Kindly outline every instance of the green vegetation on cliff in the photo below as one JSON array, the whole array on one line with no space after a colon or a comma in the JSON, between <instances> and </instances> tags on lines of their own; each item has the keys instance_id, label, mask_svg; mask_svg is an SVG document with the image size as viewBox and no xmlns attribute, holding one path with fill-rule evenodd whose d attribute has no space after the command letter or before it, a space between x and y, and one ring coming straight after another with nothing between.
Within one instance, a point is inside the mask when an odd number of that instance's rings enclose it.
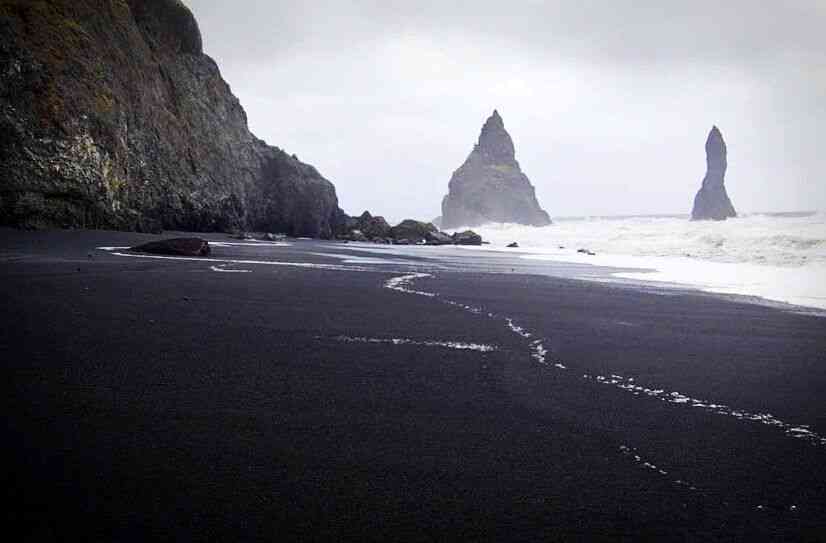
<instances>
[{"instance_id":1,"label":"green vegetation on cliff","mask_svg":"<svg viewBox=\"0 0 826 543\"><path fill-rule=\"evenodd\" d=\"M341 217L334 187L312 167L254 137L248 130L246 115L211 58L203 54L201 34L194 16L179 0L0 0L0 224L34 227L80 227L155 230L160 229L213 230L240 229L278 231L298 235L330 237Z\"/></svg>"}]
</instances>

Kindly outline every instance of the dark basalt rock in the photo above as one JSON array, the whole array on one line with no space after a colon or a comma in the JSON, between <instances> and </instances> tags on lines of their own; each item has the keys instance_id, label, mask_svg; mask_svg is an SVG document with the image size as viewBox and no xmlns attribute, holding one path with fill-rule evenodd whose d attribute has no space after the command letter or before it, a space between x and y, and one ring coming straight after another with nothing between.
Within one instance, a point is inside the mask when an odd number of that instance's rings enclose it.
<instances>
[{"instance_id":1,"label":"dark basalt rock","mask_svg":"<svg viewBox=\"0 0 826 543\"><path fill-rule=\"evenodd\" d=\"M199 257L208 256L210 253L210 246L206 240L199 238L172 238L170 239L155 241L130 248L131 251L164 255Z\"/></svg>"},{"instance_id":2,"label":"dark basalt rock","mask_svg":"<svg viewBox=\"0 0 826 543\"><path fill-rule=\"evenodd\" d=\"M370 241L368 237L361 231L355 228L350 234L348 240L350 241L365 242Z\"/></svg>"},{"instance_id":3,"label":"dark basalt rock","mask_svg":"<svg viewBox=\"0 0 826 543\"><path fill-rule=\"evenodd\" d=\"M147 29L150 42L155 48L161 48L182 53L197 55L202 53L202 37L196 20L188 8L179 0L127 0L134 17L141 27Z\"/></svg>"},{"instance_id":4,"label":"dark basalt rock","mask_svg":"<svg viewBox=\"0 0 826 543\"><path fill-rule=\"evenodd\" d=\"M434 232L427 232L425 239L427 245L448 245L453 244L453 239L449 234L439 231Z\"/></svg>"},{"instance_id":5,"label":"dark basalt rock","mask_svg":"<svg viewBox=\"0 0 826 543\"><path fill-rule=\"evenodd\" d=\"M377 243L390 243L404 245L416 244L439 245L455 244L457 238L439 230L433 224L409 219L403 221L391 228L382 217L372 215L366 210L360 217L346 217L337 231L337 238L346 241L371 241ZM459 236L464 244L481 244L481 238L471 232L466 232L472 236ZM477 243L473 237L479 238Z\"/></svg>"},{"instance_id":6,"label":"dark basalt rock","mask_svg":"<svg viewBox=\"0 0 826 543\"><path fill-rule=\"evenodd\" d=\"M727 150L726 145L718 128L714 125L710 132L706 142L707 170L700 189L695 197L692 213L692 220L724 220L728 218L737 216L736 212L725 189L724 180L727 167Z\"/></svg>"},{"instance_id":7,"label":"dark basalt rock","mask_svg":"<svg viewBox=\"0 0 826 543\"><path fill-rule=\"evenodd\" d=\"M373 216L366 210L362 215L357 218L354 225L355 229L360 230L366 237L371 239L378 238L385 238L391 235L391 227L382 216Z\"/></svg>"},{"instance_id":8,"label":"dark basalt rock","mask_svg":"<svg viewBox=\"0 0 826 543\"><path fill-rule=\"evenodd\" d=\"M394 239L398 240L405 239L413 243L417 243L427 241L428 235L439 231L433 224L409 219L408 219L391 228L391 234Z\"/></svg>"},{"instance_id":9,"label":"dark basalt rock","mask_svg":"<svg viewBox=\"0 0 826 543\"><path fill-rule=\"evenodd\" d=\"M471 230L466 230L466 231L454 233L452 237L454 244L459 245L482 245L482 237Z\"/></svg>"},{"instance_id":10,"label":"dark basalt rock","mask_svg":"<svg viewBox=\"0 0 826 543\"><path fill-rule=\"evenodd\" d=\"M512 139L505 129L501 116L495 110L483 126L478 142L462 166L455 171L449 183L449 191L442 201L441 227L447 229L463 226L474 226L490 222L508 222L538 226L552 224L549 216L539 205L533 187L516 160Z\"/></svg>"},{"instance_id":11,"label":"dark basalt rock","mask_svg":"<svg viewBox=\"0 0 826 543\"><path fill-rule=\"evenodd\" d=\"M248 132L247 116L211 58L203 54L201 35L192 13L178 0L1 0L0 5L0 224L27 227L75 227L138 230L240 231L281 232L296 236L331 237L346 217L339 208L334 186L311 166L276 147L271 147Z\"/></svg>"}]
</instances>

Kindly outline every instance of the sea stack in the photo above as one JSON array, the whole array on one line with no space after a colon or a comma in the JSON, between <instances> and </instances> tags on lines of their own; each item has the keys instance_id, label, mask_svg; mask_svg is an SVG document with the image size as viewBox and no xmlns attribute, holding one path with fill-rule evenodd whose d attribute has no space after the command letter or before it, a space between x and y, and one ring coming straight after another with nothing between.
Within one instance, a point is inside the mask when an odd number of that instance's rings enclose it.
<instances>
[{"instance_id":1,"label":"sea stack","mask_svg":"<svg viewBox=\"0 0 826 543\"><path fill-rule=\"evenodd\" d=\"M449 191L442 201L442 212L441 227L447 229L463 226L474 226L491 222L507 222L538 226L552 224L548 214L540 207L533 187L516 160L513 141L505 129L501 116L495 109L483 126L478 142L460 168L455 171L449 183Z\"/></svg>"},{"instance_id":2,"label":"sea stack","mask_svg":"<svg viewBox=\"0 0 826 543\"><path fill-rule=\"evenodd\" d=\"M721 133L717 127L713 126L710 132L706 143L707 165L707 171L700 189L695 197L692 213L692 220L724 220L730 217L737 217L736 212L727 194L724 184L724 179L727 166L727 149Z\"/></svg>"}]
</instances>

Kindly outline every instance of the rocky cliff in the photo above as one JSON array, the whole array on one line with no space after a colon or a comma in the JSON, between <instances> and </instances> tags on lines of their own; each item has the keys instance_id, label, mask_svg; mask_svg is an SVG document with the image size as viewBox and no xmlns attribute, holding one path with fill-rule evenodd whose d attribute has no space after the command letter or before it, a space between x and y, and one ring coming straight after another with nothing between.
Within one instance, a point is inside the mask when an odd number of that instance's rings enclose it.
<instances>
[{"instance_id":1,"label":"rocky cliff","mask_svg":"<svg viewBox=\"0 0 826 543\"><path fill-rule=\"evenodd\" d=\"M463 226L473 226L490 222L509 222L539 226L551 224L549 216L539 205L533 187L516 160L512 139L505 129L501 115L495 110L483 126L478 142L462 166L455 171L449 183L449 191L442 201L441 227L447 229Z\"/></svg>"},{"instance_id":2,"label":"rocky cliff","mask_svg":"<svg viewBox=\"0 0 826 543\"><path fill-rule=\"evenodd\" d=\"M330 237L342 218L334 187L311 166L253 136L248 129L246 115L212 59L203 53L200 30L191 12L178 0L0 0L0 223L28 227L74 227L155 230L162 228L198 231L241 229Z\"/></svg>"},{"instance_id":3,"label":"rocky cliff","mask_svg":"<svg viewBox=\"0 0 826 543\"><path fill-rule=\"evenodd\" d=\"M718 128L713 126L706 141L707 171L700 189L695 197L692 213L692 220L724 220L730 217L737 217L736 212L725 189L724 180L727 167L727 152L726 145Z\"/></svg>"}]
</instances>

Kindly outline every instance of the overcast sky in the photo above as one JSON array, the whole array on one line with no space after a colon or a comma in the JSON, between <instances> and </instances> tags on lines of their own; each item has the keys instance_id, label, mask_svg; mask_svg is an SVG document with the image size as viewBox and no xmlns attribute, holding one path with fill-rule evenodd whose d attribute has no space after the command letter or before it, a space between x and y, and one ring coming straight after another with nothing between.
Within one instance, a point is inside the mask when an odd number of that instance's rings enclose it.
<instances>
[{"instance_id":1,"label":"overcast sky","mask_svg":"<svg viewBox=\"0 0 826 543\"><path fill-rule=\"evenodd\" d=\"M352 215L368 209L393 221L408 217L431 219L437 215L451 175L469 154L488 115L497 107L515 143L517 159L536 188L540 204L553 216L689 212L705 170L704 141L713 123L719 125L729 149L728 193L740 212L826 209L826 2L819 0L776 2L752 0L697 0L674 2L659 0L462 2L373 0L369 1L185 0L200 23L206 53L213 57L246 110L254 134L316 166L336 186L341 206Z\"/></svg>"}]
</instances>

